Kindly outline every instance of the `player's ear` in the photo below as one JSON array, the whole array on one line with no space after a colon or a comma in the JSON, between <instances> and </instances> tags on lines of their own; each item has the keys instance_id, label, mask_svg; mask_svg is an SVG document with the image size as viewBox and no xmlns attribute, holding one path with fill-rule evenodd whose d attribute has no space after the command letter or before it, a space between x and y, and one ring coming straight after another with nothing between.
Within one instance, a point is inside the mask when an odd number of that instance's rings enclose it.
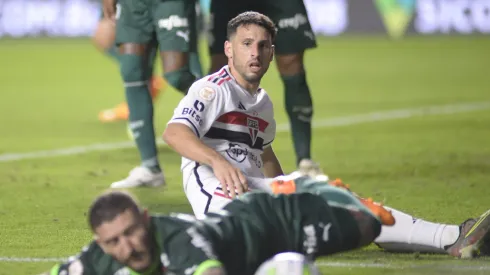
<instances>
[{"instance_id":1,"label":"player's ear","mask_svg":"<svg viewBox=\"0 0 490 275\"><path fill-rule=\"evenodd\" d=\"M275 51L275 47L276 46L272 45L271 50L271 56L270 61L273 61L274 59Z\"/></svg>"},{"instance_id":2,"label":"player's ear","mask_svg":"<svg viewBox=\"0 0 490 275\"><path fill-rule=\"evenodd\" d=\"M225 54L228 58L232 58L232 44L229 40L225 41L224 46L224 50Z\"/></svg>"}]
</instances>

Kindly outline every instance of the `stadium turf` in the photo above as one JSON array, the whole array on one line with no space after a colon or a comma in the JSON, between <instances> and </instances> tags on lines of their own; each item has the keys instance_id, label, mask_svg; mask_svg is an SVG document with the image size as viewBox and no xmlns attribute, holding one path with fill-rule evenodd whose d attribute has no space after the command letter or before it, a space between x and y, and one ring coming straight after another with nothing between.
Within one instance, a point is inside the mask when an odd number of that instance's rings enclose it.
<instances>
[{"instance_id":1,"label":"stadium turf","mask_svg":"<svg viewBox=\"0 0 490 275\"><path fill-rule=\"evenodd\" d=\"M409 38L393 42L384 37L319 38L319 48L306 54L307 73L315 104L313 156L331 177L340 177L359 193L416 216L434 221L457 224L490 208L490 99L488 69L488 51L490 40L476 37L441 37ZM123 93L116 64L95 51L88 40L46 39L24 40L3 40L0 44L0 128L0 274L39 274L54 264L47 258L73 256L91 237L86 221L86 210L93 197L107 188L111 182L125 177L130 169L139 163L135 147L109 150L113 147L127 147L126 123L101 124L97 119L98 111L123 101ZM390 254L371 246L366 249L320 259L318 264L329 274L482 274L490 272L488 259L465 261L442 255L406 254ZM133 190L141 202L153 212L191 211L182 191L179 157L165 146L160 146L160 158L169 183L167 188ZM280 130L273 146L287 172L294 169L294 158L283 105L282 84L273 65L262 83L275 102L276 116ZM181 96L169 88L156 103L156 127L159 136ZM207 65L207 59L203 50L203 63Z\"/></svg>"}]
</instances>

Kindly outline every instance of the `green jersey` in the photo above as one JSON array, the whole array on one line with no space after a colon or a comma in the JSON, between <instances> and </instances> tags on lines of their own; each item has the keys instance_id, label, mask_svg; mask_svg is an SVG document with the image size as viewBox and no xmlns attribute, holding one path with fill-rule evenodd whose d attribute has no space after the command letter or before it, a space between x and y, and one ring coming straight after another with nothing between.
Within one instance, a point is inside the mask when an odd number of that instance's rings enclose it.
<instances>
[{"instance_id":1,"label":"green jersey","mask_svg":"<svg viewBox=\"0 0 490 275\"><path fill-rule=\"evenodd\" d=\"M168 274L197 275L207 268L222 265L228 274L241 275L253 275L258 267L269 258L281 252L296 252L315 257L352 249L358 246L361 235L355 219L351 212L353 206L345 207L340 204L329 206L326 196L317 195L312 192L305 192L287 195L272 195L260 192L253 192L233 201L218 213L209 213L205 219L197 220L192 216L185 214L176 214L169 216L153 216L151 220L151 230L158 249L154 265L147 274ZM54 268L52 274L114 275L137 274L113 260L110 256L103 253L96 243L93 243L77 257L68 263ZM352 200L352 195L338 188L326 187L323 192L330 192L330 197L334 196L341 197L346 196ZM78 273L61 273L78 267ZM377 229L379 234L381 226L377 223Z\"/></svg>"}]
</instances>

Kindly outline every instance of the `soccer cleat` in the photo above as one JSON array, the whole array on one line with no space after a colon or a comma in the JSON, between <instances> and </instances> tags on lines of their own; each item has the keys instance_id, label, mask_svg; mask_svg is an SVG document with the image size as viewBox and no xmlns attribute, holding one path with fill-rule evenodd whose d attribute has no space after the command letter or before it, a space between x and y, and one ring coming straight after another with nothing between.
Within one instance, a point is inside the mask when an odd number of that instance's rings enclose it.
<instances>
[{"instance_id":1,"label":"soccer cleat","mask_svg":"<svg viewBox=\"0 0 490 275\"><path fill-rule=\"evenodd\" d=\"M163 172L154 173L150 171L150 169L146 167L140 166L141 167L136 167L131 170L128 177L120 181L115 182L111 184L111 188L124 188L145 187L155 187L165 185L165 180Z\"/></svg>"},{"instance_id":2,"label":"soccer cleat","mask_svg":"<svg viewBox=\"0 0 490 275\"><path fill-rule=\"evenodd\" d=\"M344 184L341 179L338 178L332 181L330 181L327 183L333 186L340 188L345 189L348 191L352 191L350 189L350 185L348 184Z\"/></svg>"},{"instance_id":3,"label":"soccer cleat","mask_svg":"<svg viewBox=\"0 0 490 275\"><path fill-rule=\"evenodd\" d=\"M488 250L487 247L490 243L490 209L477 219L468 219L460 225L460 236L453 245L445 247L445 250L451 255L460 258L476 258L474 257L489 255L483 250Z\"/></svg>"},{"instance_id":4,"label":"soccer cleat","mask_svg":"<svg viewBox=\"0 0 490 275\"><path fill-rule=\"evenodd\" d=\"M292 180L282 180L278 179L270 183L270 185L272 189L273 194L291 194L296 192L296 185L294 179Z\"/></svg>"},{"instance_id":5,"label":"soccer cleat","mask_svg":"<svg viewBox=\"0 0 490 275\"><path fill-rule=\"evenodd\" d=\"M123 120L128 120L129 116L129 109L127 103L119 103L116 107L101 111L98 116L100 121L104 123L113 122ZM161 90L166 87L166 81L162 77L158 76L154 76L151 80L151 86L150 90L153 101L159 96Z\"/></svg>"},{"instance_id":6,"label":"soccer cleat","mask_svg":"<svg viewBox=\"0 0 490 275\"><path fill-rule=\"evenodd\" d=\"M298 167L298 172L302 175L307 176L314 179L322 181L326 181L328 180L328 176L323 172L318 163L315 162L309 159L302 159L299 164Z\"/></svg>"},{"instance_id":7,"label":"soccer cleat","mask_svg":"<svg viewBox=\"0 0 490 275\"><path fill-rule=\"evenodd\" d=\"M104 110L100 112L98 117L100 121L106 123L108 122L112 122L122 120L127 120L129 116L129 111L128 107L126 103L121 103L116 106L116 107L109 109Z\"/></svg>"},{"instance_id":8,"label":"soccer cleat","mask_svg":"<svg viewBox=\"0 0 490 275\"><path fill-rule=\"evenodd\" d=\"M366 198L368 199L362 198L357 196L361 203L365 205L368 209L370 209L373 214L378 217L382 224L382 225L391 226L395 224L395 219L390 211L385 208L384 208L382 203L378 203L373 201L372 198Z\"/></svg>"},{"instance_id":9,"label":"soccer cleat","mask_svg":"<svg viewBox=\"0 0 490 275\"><path fill-rule=\"evenodd\" d=\"M352 193L356 197L358 198L361 203L371 210L371 212L379 218L383 225L391 226L395 224L395 219L390 211L383 207L383 203L378 203L373 201L371 197L366 199L361 197L355 193L350 190L350 185L343 183L342 180L337 178L337 179L328 182L328 184L336 187L344 189Z\"/></svg>"}]
</instances>

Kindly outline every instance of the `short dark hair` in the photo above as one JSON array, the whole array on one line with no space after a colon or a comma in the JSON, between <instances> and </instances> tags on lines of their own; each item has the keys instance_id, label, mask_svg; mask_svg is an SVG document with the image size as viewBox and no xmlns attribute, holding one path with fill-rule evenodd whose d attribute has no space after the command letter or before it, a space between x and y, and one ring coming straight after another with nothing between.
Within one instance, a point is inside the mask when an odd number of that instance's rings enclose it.
<instances>
[{"instance_id":1,"label":"short dark hair","mask_svg":"<svg viewBox=\"0 0 490 275\"><path fill-rule=\"evenodd\" d=\"M112 221L118 215L124 212L129 209L136 214L141 213L139 206L135 199L128 193L120 191L109 191L97 197L92 204L89 209L89 217L88 217L90 226L93 232L104 222Z\"/></svg>"},{"instance_id":2,"label":"short dark hair","mask_svg":"<svg viewBox=\"0 0 490 275\"><path fill-rule=\"evenodd\" d=\"M252 24L257 25L264 28L271 36L273 42L274 42L277 32L275 25L271 19L265 15L257 12L252 11L248 11L239 14L228 22L227 27L227 39L230 40L233 35L236 34L238 27Z\"/></svg>"}]
</instances>

